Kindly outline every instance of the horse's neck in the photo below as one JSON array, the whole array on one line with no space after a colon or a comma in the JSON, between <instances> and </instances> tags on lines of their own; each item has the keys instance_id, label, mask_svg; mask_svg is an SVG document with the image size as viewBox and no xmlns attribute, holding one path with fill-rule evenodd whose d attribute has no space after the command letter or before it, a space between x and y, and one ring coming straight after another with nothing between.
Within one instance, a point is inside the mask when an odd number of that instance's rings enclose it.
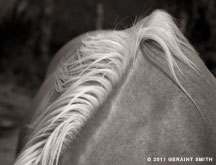
<instances>
[{"instance_id":1,"label":"horse's neck","mask_svg":"<svg viewBox=\"0 0 216 165\"><path fill-rule=\"evenodd\" d=\"M60 61L64 58L66 58L66 59L70 57L72 53L74 53L78 48L79 50L80 45L82 44L82 40L85 40L88 34L89 35L96 35L103 32L104 33L109 31L107 30L106 32L105 30L101 31L97 30L99 31L93 31L86 33L80 35L75 38L67 43L63 48L59 50L52 60L47 70L46 77L48 77L54 72L58 65Z\"/></svg>"},{"instance_id":2,"label":"horse's neck","mask_svg":"<svg viewBox=\"0 0 216 165\"><path fill-rule=\"evenodd\" d=\"M55 72L58 67L58 66L63 59L65 59L65 60L71 57L77 50L81 46L82 42L82 40L85 40L88 34L89 35L95 35L99 33L101 33L101 31L93 31L91 32L85 33L75 38L67 43L63 48L59 50L52 60L48 67L46 75L46 78L44 82L40 88L38 92L33 101L33 104L29 113L27 120L28 120L27 123L29 123L31 119L33 114L37 113L38 112L34 112L38 109L44 109L58 98L60 94L57 91L56 93L55 85L56 81ZM40 108L38 108L38 106L43 106ZM102 31L105 32L107 31Z\"/></svg>"},{"instance_id":3,"label":"horse's neck","mask_svg":"<svg viewBox=\"0 0 216 165\"><path fill-rule=\"evenodd\" d=\"M26 115L25 120L23 123L23 127L20 132L19 142L18 145L17 149L17 153L19 153L21 149L22 149L27 137L31 134L31 131L25 126L27 125L31 122L36 113L41 113L37 111L39 110L43 110L45 109L61 95L57 91L56 93L55 85L56 81L55 72L58 67L58 66L63 59L68 59L78 50L82 43L83 42L81 41L86 39L87 35L92 35L90 36L96 35L102 32L105 33L110 31L93 31L91 32L85 33L79 36L68 42L63 48L59 50L52 60L48 67L45 80L34 99L32 105L29 109L28 113Z\"/></svg>"},{"instance_id":4,"label":"horse's neck","mask_svg":"<svg viewBox=\"0 0 216 165\"><path fill-rule=\"evenodd\" d=\"M69 144L67 149L62 153L61 164L88 164L144 164L147 156L202 156L216 153L215 148L215 143L211 128L206 124L189 98L185 94L169 77L169 72L163 71L149 60L140 54L135 62L127 79L119 90L114 92L107 102L103 105L84 127L74 141ZM211 91L208 86L200 78L197 74L187 67L182 65L187 78L193 81L188 81L181 79L182 84L189 92L197 103L200 108L206 113L208 118L212 121L215 117L210 117L215 115L214 109L216 105L211 97L216 97L216 91ZM214 78L209 74L207 70L197 57L195 57L197 63L202 66L200 68L207 78L210 84L216 86ZM190 84L194 82L199 85Z\"/></svg>"}]
</instances>

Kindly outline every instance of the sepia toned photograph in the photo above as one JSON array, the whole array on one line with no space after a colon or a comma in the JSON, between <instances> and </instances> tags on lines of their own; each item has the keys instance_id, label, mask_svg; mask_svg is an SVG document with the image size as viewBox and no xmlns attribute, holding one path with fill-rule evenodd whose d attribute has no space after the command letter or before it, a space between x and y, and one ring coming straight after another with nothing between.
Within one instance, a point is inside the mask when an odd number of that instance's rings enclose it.
<instances>
[{"instance_id":1,"label":"sepia toned photograph","mask_svg":"<svg viewBox=\"0 0 216 165\"><path fill-rule=\"evenodd\" d=\"M176 165L195 165L216 164L216 0L52 0L0 0L0 165Z\"/></svg>"}]
</instances>

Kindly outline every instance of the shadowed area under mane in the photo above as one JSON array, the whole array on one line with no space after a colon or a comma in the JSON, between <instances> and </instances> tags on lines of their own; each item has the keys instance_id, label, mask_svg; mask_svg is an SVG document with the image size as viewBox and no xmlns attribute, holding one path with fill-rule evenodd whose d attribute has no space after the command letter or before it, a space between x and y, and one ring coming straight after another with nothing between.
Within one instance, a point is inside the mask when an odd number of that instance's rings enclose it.
<instances>
[{"instance_id":1,"label":"shadowed area under mane","mask_svg":"<svg viewBox=\"0 0 216 165\"><path fill-rule=\"evenodd\" d=\"M79 48L73 51L69 51L60 61L55 71L48 75L47 81L51 80L53 85L46 93L42 101L36 107L36 111L30 126L32 130L22 151L18 157L15 164L19 165L34 164L50 165L57 164L62 151L69 142L73 141L82 128L98 109L98 108L104 104L109 96L112 92L114 87L121 83L123 76L127 77L137 57L137 54L143 52L148 55L155 54L153 49L159 46L163 53L159 55L163 55L171 73L171 78L194 104L201 115L202 119L206 120L207 118L199 108L194 100L181 84L177 75L184 75L181 71L181 67L177 64L177 60L181 61L198 75L199 70L187 56L189 54L195 55L196 53L178 29L168 14L161 11L157 11L140 21L132 27L123 31L116 31L102 32L84 37ZM152 46L156 43L158 45L148 47L149 40ZM56 92L56 97L52 97Z\"/></svg>"}]
</instances>

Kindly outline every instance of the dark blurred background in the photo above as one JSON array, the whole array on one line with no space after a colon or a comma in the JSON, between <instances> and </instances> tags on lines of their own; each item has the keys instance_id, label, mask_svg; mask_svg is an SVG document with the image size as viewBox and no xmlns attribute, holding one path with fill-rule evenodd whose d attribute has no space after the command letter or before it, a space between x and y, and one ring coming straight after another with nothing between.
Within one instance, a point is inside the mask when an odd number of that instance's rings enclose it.
<instances>
[{"instance_id":1,"label":"dark blurred background","mask_svg":"<svg viewBox=\"0 0 216 165\"><path fill-rule=\"evenodd\" d=\"M216 76L216 16L216 0L121 0L41 0L0 0L0 148L0 164L5 165L10 164L13 159L15 146L17 141L18 127L23 119L24 115L27 111L32 98L42 82L49 62L60 47L73 38L78 35L85 32L98 29L111 29L109 28L121 29L130 26L137 17L143 16L147 15L157 8L165 9L176 18L175 20L178 26L196 49L205 63L212 73Z\"/></svg>"}]
</instances>

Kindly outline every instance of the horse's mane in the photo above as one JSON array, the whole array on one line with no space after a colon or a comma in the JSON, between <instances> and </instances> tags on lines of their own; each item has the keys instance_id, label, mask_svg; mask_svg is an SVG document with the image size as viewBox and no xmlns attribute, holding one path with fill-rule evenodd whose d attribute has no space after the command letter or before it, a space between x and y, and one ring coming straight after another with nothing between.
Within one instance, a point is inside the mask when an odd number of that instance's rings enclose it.
<instances>
[{"instance_id":1,"label":"horse's mane","mask_svg":"<svg viewBox=\"0 0 216 165\"><path fill-rule=\"evenodd\" d=\"M197 54L176 26L170 15L162 11L156 11L149 16L139 21L132 27L123 31L113 31L105 33L101 33L94 36L87 36L82 42L81 46L76 52L72 52L70 58L62 60L55 72L55 89L60 95L58 98L44 109L40 109L41 105L37 110L37 114L34 118L31 124L34 129L29 137L25 146L15 162L16 165L36 164L49 165L57 164L63 147L69 142L73 141L80 130L86 122L98 108L98 107L104 103L108 96L112 91L114 86L120 82L128 67L133 66L133 61L141 48L144 53L152 53L151 48L144 45L149 40L156 42L162 48L164 57L167 61L170 70L175 81L193 102L196 107L196 104L187 92L182 86L176 74L177 71L183 74L176 61L178 59L193 69L197 71L196 67L187 56L187 54Z\"/></svg>"}]
</instances>

